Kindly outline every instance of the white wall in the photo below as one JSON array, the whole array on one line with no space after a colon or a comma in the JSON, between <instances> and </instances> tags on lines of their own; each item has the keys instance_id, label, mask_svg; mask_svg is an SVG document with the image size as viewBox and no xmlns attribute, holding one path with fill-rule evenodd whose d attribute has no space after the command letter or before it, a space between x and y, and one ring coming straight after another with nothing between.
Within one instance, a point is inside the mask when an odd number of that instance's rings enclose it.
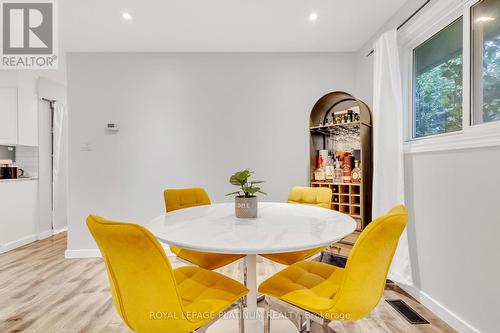
<instances>
[{"instance_id":1,"label":"white wall","mask_svg":"<svg viewBox=\"0 0 500 333\"><path fill-rule=\"evenodd\" d=\"M498 332L497 312L500 307L500 286L497 279L500 275L499 252L500 216L498 210L498 186L500 182L500 173L487 171L488 167L495 168L500 162L500 148L485 148L481 149L447 151L430 153L410 154L405 155L405 179L407 204L410 212L409 241L415 286L419 291L413 295L461 332ZM382 32L397 26L425 1L409 1L356 55L356 65L357 73L354 94L372 106L373 92L373 56L365 57L372 48L372 43Z\"/></svg>"},{"instance_id":2,"label":"white wall","mask_svg":"<svg viewBox=\"0 0 500 333\"><path fill-rule=\"evenodd\" d=\"M313 104L325 93L336 90L352 91L354 84L354 63L352 54L269 54L254 53L172 54L68 54L69 154L69 234L68 255L83 255L95 253L96 246L86 228L85 218L90 213L103 215L108 218L143 223L163 212L164 208L162 193L166 187L205 186L214 202L231 201L224 194L233 190L227 181L232 172L248 167L255 171L257 178L266 180L264 188L270 195L260 200L284 201L290 188L307 182L309 155L308 117ZM106 134L104 129L106 122L116 122L120 127L118 134Z\"/></svg>"},{"instance_id":3,"label":"white wall","mask_svg":"<svg viewBox=\"0 0 500 333\"><path fill-rule=\"evenodd\" d=\"M481 332L498 332L497 312L500 307L500 286L498 282L500 274L500 265L498 257L500 253L500 243L497 238L500 233L500 216L498 211L500 175L494 172L488 172L487 167L500 164L500 147L479 149L415 154L408 154L405 158L407 197L412 223L409 237L412 243L414 275L415 283L420 290L440 304L468 324ZM462 327L457 323L457 328Z\"/></svg>"}]
</instances>

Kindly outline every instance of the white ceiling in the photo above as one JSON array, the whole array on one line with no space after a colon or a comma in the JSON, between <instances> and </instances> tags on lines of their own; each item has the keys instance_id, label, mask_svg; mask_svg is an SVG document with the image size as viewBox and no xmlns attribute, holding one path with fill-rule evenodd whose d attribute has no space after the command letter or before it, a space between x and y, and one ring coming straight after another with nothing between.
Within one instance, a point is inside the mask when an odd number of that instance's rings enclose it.
<instances>
[{"instance_id":1,"label":"white ceiling","mask_svg":"<svg viewBox=\"0 0 500 333\"><path fill-rule=\"evenodd\" d=\"M59 0L61 45L65 51L97 52L112 51L169 52L314 52L348 52L357 50L404 4L405 0L143 0ZM129 11L133 16L132 22L124 22L121 16L122 11ZM311 23L308 18L312 12L318 13L318 19Z\"/></svg>"}]
</instances>

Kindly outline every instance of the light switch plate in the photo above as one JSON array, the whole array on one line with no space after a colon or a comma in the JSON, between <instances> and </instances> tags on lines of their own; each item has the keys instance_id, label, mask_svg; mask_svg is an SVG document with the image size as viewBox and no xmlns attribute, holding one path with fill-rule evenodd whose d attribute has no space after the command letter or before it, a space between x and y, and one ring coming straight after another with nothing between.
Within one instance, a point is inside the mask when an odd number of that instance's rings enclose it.
<instances>
[{"instance_id":1,"label":"light switch plate","mask_svg":"<svg viewBox=\"0 0 500 333\"><path fill-rule=\"evenodd\" d=\"M82 151L92 151L92 144L90 142L86 142L84 143L83 143L80 149Z\"/></svg>"}]
</instances>

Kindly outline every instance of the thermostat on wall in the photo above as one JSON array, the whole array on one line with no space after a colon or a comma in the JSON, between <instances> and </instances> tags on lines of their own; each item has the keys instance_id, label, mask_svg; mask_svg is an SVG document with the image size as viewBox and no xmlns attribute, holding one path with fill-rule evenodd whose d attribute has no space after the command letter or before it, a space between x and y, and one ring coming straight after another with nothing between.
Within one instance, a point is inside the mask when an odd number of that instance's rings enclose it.
<instances>
[{"instance_id":1,"label":"thermostat on wall","mask_svg":"<svg viewBox=\"0 0 500 333\"><path fill-rule=\"evenodd\" d=\"M118 124L114 123L107 123L106 126L106 130L111 131L117 132L119 129L119 128Z\"/></svg>"}]
</instances>

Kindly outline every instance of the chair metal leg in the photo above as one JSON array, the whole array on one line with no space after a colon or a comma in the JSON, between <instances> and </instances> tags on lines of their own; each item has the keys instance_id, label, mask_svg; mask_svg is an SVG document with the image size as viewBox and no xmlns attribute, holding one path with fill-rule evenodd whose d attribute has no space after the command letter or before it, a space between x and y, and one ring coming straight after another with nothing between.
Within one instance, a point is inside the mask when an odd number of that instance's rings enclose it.
<instances>
[{"instance_id":1,"label":"chair metal leg","mask_svg":"<svg viewBox=\"0 0 500 333\"><path fill-rule=\"evenodd\" d=\"M317 315L296 307L284 301L266 295L264 306L265 319L264 324L264 333L270 333L270 316L269 314L271 309L285 315L297 328L300 333L336 333L333 329L328 326L331 321L325 318L318 317ZM291 311L299 317L290 317Z\"/></svg>"},{"instance_id":2,"label":"chair metal leg","mask_svg":"<svg viewBox=\"0 0 500 333\"><path fill-rule=\"evenodd\" d=\"M245 262L246 261L242 261L243 269L243 280L245 286L247 283L247 266Z\"/></svg>"},{"instance_id":3,"label":"chair metal leg","mask_svg":"<svg viewBox=\"0 0 500 333\"><path fill-rule=\"evenodd\" d=\"M264 333L270 333L271 318L270 309L270 305L269 301L266 296L264 299Z\"/></svg>"},{"instance_id":4,"label":"chair metal leg","mask_svg":"<svg viewBox=\"0 0 500 333\"><path fill-rule=\"evenodd\" d=\"M311 333L311 320L310 318L306 318L305 329L305 330L307 333Z\"/></svg>"},{"instance_id":5,"label":"chair metal leg","mask_svg":"<svg viewBox=\"0 0 500 333\"><path fill-rule=\"evenodd\" d=\"M313 321L311 323L311 333L335 333L335 331L328 326L328 321L322 322L324 323L320 323Z\"/></svg>"},{"instance_id":6,"label":"chair metal leg","mask_svg":"<svg viewBox=\"0 0 500 333\"><path fill-rule=\"evenodd\" d=\"M196 333L206 333L208 327L206 326L199 328L195 331L193 332Z\"/></svg>"},{"instance_id":7,"label":"chair metal leg","mask_svg":"<svg viewBox=\"0 0 500 333\"><path fill-rule=\"evenodd\" d=\"M310 333L310 318L302 314L300 314L299 317L299 332L302 333Z\"/></svg>"},{"instance_id":8,"label":"chair metal leg","mask_svg":"<svg viewBox=\"0 0 500 333\"><path fill-rule=\"evenodd\" d=\"M247 273L248 275L247 269L246 260L243 260L242 265L243 263L243 275L244 285L247 286L247 279L248 281ZM247 305L247 298L246 294L243 298L243 306L246 307Z\"/></svg>"},{"instance_id":9,"label":"chair metal leg","mask_svg":"<svg viewBox=\"0 0 500 333\"><path fill-rule=\"evenodd\" d=\"M238 321L239 333L243 333L245 332L244 321L244 298L241 298L238 302L238 312L239 310L238 317Z\"/></svg>"}]
</instances>

